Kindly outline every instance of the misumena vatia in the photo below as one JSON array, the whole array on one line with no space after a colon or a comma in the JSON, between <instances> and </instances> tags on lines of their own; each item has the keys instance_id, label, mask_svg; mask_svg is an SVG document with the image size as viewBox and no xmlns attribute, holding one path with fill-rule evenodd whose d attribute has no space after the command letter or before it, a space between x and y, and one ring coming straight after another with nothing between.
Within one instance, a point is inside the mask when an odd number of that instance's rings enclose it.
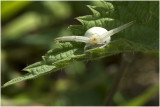
<instances>
[{"instance_id":1,"label":"misumena vatia","mask_svg":"<svg viewBox=\"0 0 160 107\"><path fill-rule=\"evenodd\" d=\"M86 43L85 48L84 46L84 51L89 47L93 48L98 47L102 48L109 44L111 39L111 36L119 32L128 27L134 23L134 21L132 21L128 23L116 28L109 31L106 30L106 29L99 27L93 27L87 30L85 34L85 36L68 36L60 37L55 39L57 42L62 41L71 41L82 42Z\"/></svg>"}]
</instances>

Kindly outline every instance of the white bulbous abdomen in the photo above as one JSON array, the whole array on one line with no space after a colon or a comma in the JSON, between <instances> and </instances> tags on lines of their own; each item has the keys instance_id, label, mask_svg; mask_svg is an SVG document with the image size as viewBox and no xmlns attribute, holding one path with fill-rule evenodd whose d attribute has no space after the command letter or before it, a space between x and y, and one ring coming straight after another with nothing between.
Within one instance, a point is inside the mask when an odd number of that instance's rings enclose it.
<instances>
[{"instance_id":1,"label":"white bulbous abdomen","mask_svg":"<svg viewBox=\"0 0 160 107\"><path fill-rule=\"evenodd\" d=\"M89 29L85 32L85 36L90 37L95 34L99 35L97 36L101 36L101 35L108 32L107 30L101 27L93 27Z\"/></svg>"},{"instance_id":2,"label":"white bulbous abdomen","mask_svg":"<svg viewBox=\"0 0 160 107\"><path fill-rule=\"evenodd\" d=\"M105 29L101 27L93 27L89 29L88 29L85 34L85 36L90 38L89 43L89 44L93 45L91 44L96 44L94 45L99 44L105 44L103 43L108 44L110 41L111 37L110 36L106 38L104 38L104 34L107 34L108 31Z\"/></svg>"}]
</instances>

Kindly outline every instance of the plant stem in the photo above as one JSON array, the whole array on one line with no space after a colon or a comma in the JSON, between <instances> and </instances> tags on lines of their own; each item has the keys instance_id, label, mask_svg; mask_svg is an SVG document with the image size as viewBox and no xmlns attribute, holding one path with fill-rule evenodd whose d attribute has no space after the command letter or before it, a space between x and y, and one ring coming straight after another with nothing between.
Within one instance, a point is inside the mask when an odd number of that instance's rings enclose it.
<instances>
[{"instance_id":1,"label":"plant stem","mask_svg":"<svg viewBox=\"0 0 160 107\"><path fill-rule=\"evenodd\" d=\"M135 56L131 53L124 53L123 52L122 57L120 68L116 75L115 79L112 86L109 91L109 94L108 94L104 104L106 106L111 106L112 105L112 101L113 97L119 86L120 81L123 76L124 72L127 71L127 70L133 61L134 57Z\"/></svg>"}]
</instances>

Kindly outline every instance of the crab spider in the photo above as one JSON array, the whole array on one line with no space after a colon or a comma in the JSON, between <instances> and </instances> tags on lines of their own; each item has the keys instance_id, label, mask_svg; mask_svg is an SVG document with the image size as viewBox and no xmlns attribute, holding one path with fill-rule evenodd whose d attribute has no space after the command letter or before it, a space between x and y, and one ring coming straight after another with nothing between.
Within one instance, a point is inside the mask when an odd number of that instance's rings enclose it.
<instances>
[{"instance_id":1,"label":"crab spider","mask_svg":"<svg viewBox=\"0 0 160 107\"><path fill-rule=\"evenodd\" d=\"M57 42L62 41L71 41L82 42L86 43L85 48L84 46L84 51L89 47L94 48L100 46L98 47L102 48L109 44L111 39L111 36L119 32L133 24L136 21L132 21L128 23L118 27L109 31L106 30L106 29L99 27L93 27L89 29L85 32L85 36L68 36L60 37L55 39Z\"/></svg>"}]
</instances>

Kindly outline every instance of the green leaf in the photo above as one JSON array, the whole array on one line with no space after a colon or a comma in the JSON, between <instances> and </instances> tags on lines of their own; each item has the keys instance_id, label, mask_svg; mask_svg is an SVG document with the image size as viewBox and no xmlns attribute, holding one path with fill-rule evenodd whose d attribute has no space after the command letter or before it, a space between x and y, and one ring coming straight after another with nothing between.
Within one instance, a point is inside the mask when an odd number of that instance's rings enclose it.
<instances>
[{"instance_id":1,"label":"green leaf","mask_svg":"<svg viewBox=\"0 0 160 107\"><path fill-rule=\"evenodd\" d=\"M26 7L31 3L33 2L31 1L2 1L1 4L2 2L1 6L2 6L1 8L2 12L1 10L1 15L2 17L1 16L2 21L4 21L12 17L22 10L22 9Z\"/></svg>"},{"instance_id":2,"label":"green leaf","mask_svg":"<svg viewBox=\"0 0 160 107\"><path fill-rule=\"evenodd\" d=\"M126 106L144 106L145 103L150 100L153 96L158 95L159 89L159 84L157 84L153 86L148 89L143 93L137 97L128 102L129 103L123 104Z\"/></svg>"},{"instance_id":3,"label":"green leaf","mask_svg":"<svg viewBox=\"0 0 160 107\"><path fill-rule=\"evenodd\" d=\"M90 28L96 26L102 27L108 29L106 30L110 30L117 27L129 22L133 20L137 20L137 23L136 23L129 28L119 33L114 35L110 44L104 48L96 48L88 51L84 53L84 48L85 44L84 43L72 42L60 42L59 47L49 50L45 56L42 56L43 61L33 64L23 69L29 73L24 76L20 77L19 77L12 80L6 83L3 87L6 86L25 80L33 78L50 72L56 71L65 67L70 64L75 63L73 62L80 61L93 60L120 53L123 52L158 52L159 47L158 42L159 41L158 36L158 2L133 2L133 4L130 3L132 2L103 2L104 6L100 7L96 6L87 6L90 8L93 13L93 15L89 15L76 18L82 23L82 25L78 25L70 26L68 29L72 31L73 35L84 35L85 32ZM152 10L156 9L156 11Z\"/></svg>"}]
</instances>

